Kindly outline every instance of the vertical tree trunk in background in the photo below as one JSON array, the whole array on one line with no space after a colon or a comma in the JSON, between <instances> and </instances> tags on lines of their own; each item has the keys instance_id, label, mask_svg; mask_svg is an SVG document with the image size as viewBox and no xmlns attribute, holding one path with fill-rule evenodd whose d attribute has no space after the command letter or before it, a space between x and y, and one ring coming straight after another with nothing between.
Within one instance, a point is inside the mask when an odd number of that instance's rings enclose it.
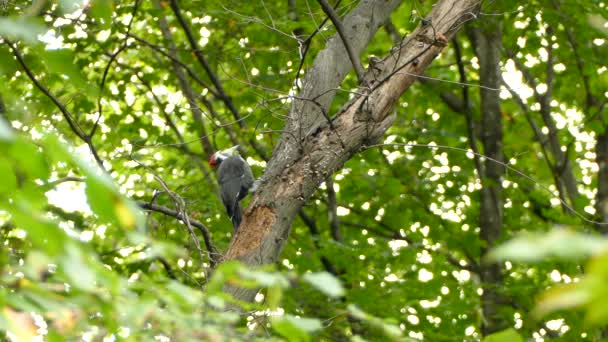
<instances>
[{"instance_id":1,"label":"vertical tree trunk in background","mask_svg":"<svg viewBox=\"0 0 608 342\"><path fill-rule=\"evenodd\" d=\"M500 97L498 91L492 89L500 88L502 79L500 66L502 51L502 40L501 23L493 18L488 18L479 27L472 30L473 39L479 63L481 105L482 122L481 137L485 155L500 162L504 162L502 122L501 117ZM482 257L497 244L502 232L502 177L504 173L504 166L491 160L486 160L484 164L485 174L481 175L482 181L482 187L480 197L480 213L479 217L480 235L483 245L481 253ZM483 291L481 299L483 319L481 329L484 336L508 327L507 322L499 315L499 295L498 291L502 283L502 272L499 264L482 264L480 275Z\"/></svg>"},{"instance_id":2,"label":"vertical tree trunk in background","mask_svg":"<svg viewBox=\"0 0 608 342\"><path fill-rule=\"evenodd\" d=\"M196 123L200 142L204 153L207 155L213 154L214 150L209 140L209 136L204 125L203 114L196 100L196 95L194 91L191 87L186 74L178 62L179 60L178 51L174 41L170 26L167 21L160 0L155 0L152 5L160 11L158 24L166 44L169 48L168 53L172 58L172 63L173 72L184 95L187 100L193 115L193 118ZM203 168L204 173L208 171ZM206 173L205 177L209 177Z\"/></svg>"},{"instance_id":3,"label":"vertical tree trunk in background","mask_svg":"<svg viewBox=\"0 0 608 342\"><path fill-rule=\"evenodd\" d=\"M376 65L373 70L365 74L365 83L353 94L353 98L347 103L328 121L328 109L333 99L335 92L352 66L347 57L343 42L335 35L327 41L326 47L316 57L313 65L306 73L301 92L296 98L285 127L283 135L265 171L261 184L244 215L244 220L225 254L225 259L236 259L250 265L273 263L277 260L287 241L294 216L317 189L320 183L324 181L362 148L377 141L392 124L395 118L392 109L402 94L428 66L462 26L477 17L479 0L439 0L426 17L425 24L419 25L401 45ZM363 0L342 20L351 46L359 54L364 51L378 29L398 6L401 1L389 0ZM230 287L225 290L239 300L252 300L258 290Z\"/></svg>"},{"instance_id":4,"label":"vertical tree trunk in background","mask_svg":"<svg viewBox=\"0 0 608 342\"><path fill-rule=\"evenodd\" d=\"M597 191L595 208L598 219L601 223L608 223L608 127L605 132L598 135L596 143L596 162L599 168L597 179ZM608 234L608 225L602 225L598 224L596 227L598 231L604 234Z\"/></svg>"}]
</instances>

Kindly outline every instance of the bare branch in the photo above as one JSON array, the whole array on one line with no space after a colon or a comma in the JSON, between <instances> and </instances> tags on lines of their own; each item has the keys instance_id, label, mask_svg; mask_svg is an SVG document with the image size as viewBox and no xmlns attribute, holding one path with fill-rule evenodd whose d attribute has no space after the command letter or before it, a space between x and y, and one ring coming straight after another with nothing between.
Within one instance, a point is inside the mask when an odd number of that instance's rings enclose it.
<instances>
[{"instance_id":1,"label":"bare branch","mask_svg":"<svg viewBox=\"0 0 608 342\"><path fill-rule=\"evenodd\" d=\"M585 64L585 60L580 56L579 48L576 37L573 32L569 25L563 25L566 33L567 39L575 58L577 67L583 81L583 86L585 90L586 96L586 103L587 109L599 106L599 102L594 95L590 85L589 76L584 72ZM557 11L556 12L562 16L562 18L566 19L562 13L561 6L558 0L552 0L552 4ZM548 44L551 44L550 39Z\"/></svg>"},{"instance_id":2,"label":"bare branch","mask_svg":"<svg viewBox=\"0 0 608 342\"><path fill-rule=\"evenodd\" d=\"M402 38L394 24L392 20L389 18L385 23L383 26L385 30L389 35L391 39L395 45L400 44Z\"/></svg>"},{"instance_id":3,"label":"bare branch","mask_svg":"<svg viewBox=\"0 0 608 342\"><path fill-rule=\"evenodd\" d=\"M96 120L88 136L94 136L100 120L103 116L102 96L105 84L109 70L112 64L116 59L119 54L127 48L126 41L125 39L125 43L120 46L112 55L111 53L110 59L105 67L99 87L99 91L97 103L98 109L98 115Z\"/></svg>"},{"instance_id":4,"label":"bare branch","mask_svg":"<svg viewBox=\"0 0 608 342\"><path fill-rule=\"evenodd\" d=\"M172 267L164 257L163 257L160 256L155 259L157 260L162 264L166 271L169 278L176 280L177 279L174 272Z\"/></svg>"},{"instance_id":5,"label":"bare branch","mask_svg":"<svg viewBox=\"0 0 608 342\"><path fill-rule=\"evenodd\" d=\"M302 209L299 210L299 216L305 224L309 229L314 245L317 250L321 250L320 243L319 244L320 234L316 224L315 219L310 216ZM334 275L339 275L341 272L337 270L337 269L326 256L322 255L320 257L321 262L326 270L328 272Z\"/></svg>"},{"instance_id":6,"label":"bare branch","mask_svg":"<svg viewBox=\"0 0 608 342\"><path fill-rule=\"evenodd\" d=\"M547 75L547 92L541 95L537 88L537 84L529 70L525 66L515 55L512 51L507 50L507 54L513 60L516 67L522 74L528 85L532 88L535 99L540 103L540 113L544 123L550 132L546 135L548 142L548 146L554 161L552 172L554 174L555 184L558 189L561 196L570 200L570 204L574 206L580 194L577 187L577 182L573 172L573 167L567 154L562 150L562 146L559 140L557 127L551 113L551 109L550 105L551 99L552 84L554 75L553 70L553 59L552 48L548 48ZM564 207L564 210L568 209Z\"/></svg>"},{"instance_id":7,"label":"bare branch","mask_svg":"<svg viewBox=\"0 0 608 342\"><path fill-rule=\"evenodd\" d=\"M335 13L332 7L328 4L326 0L317 0L320 5L325 13L329 17L341 38L350 60L352 64L358 79L359 83L363 82L363 78L364 72L362 65L359 59L358 55L354 50L345 34L345 29L342 23Z\"/></svg>"},{"instance_id":8,"label":"bare branch","mask_svg":"<svg viewBox=\"0 0 608 342\"><path fill-rule=\"evenodd\" d=\"M198 126L200 143L206 154L211 155L214 150L209 140L204 124L202 112L196 100L196 96L183 71L179 65L175 62L173 62L173 69L182 90L189 104L194 119ZM169 53L174 57L173 59L178 59L176 46L169 26L164 13L161 13L159 17L159 26L165 40L169 46ZM162 9L162 6L159 0L154 0L154 6L158 9Z\"/></svg>"},{"instance_id":9,"label":"bare branch","mask_svg":"<svg viewBox=\"0 0 608 342\"><path fill-rule=\"evenodd\" d=\"M131 17L128 23L125 37L126 37L120 47L111 55L109 60L104 70L101 81L99 87L98 102L97 100L98 108L98 116L89 134L90 137L93 137L98 126L99 121L103 115L102 110L103 110L101 102L104 88L108 73L110 68L112 64L116 59L118 55L128 47L128 35L130 31L141 0L136 0L131 15Z\"/></svg>"},{"instance_id":10,"label":"bare branch","mask_svg":"<svg viewBox=\"0 0 608 342\"><path fill-rule=\"evenodd\" d=\"M44 93L55 105L59 109L72 131L88 146L91 153L99 166L102 170L107 171L96 149L91 140L90 136L86 135L80 126L73 118L73 116L70 112L49 89L42 85L27 65L16 44L5 38L4 41L12 50L14 55L28 77L40 91Z\"/></svg>"},{"instance_id":11,"label":"bare branch","mask_svg":"<svg viewBox=\"0 0 608 342\"><path fill-rule=\"evenodd\" d=\"M479 149L477 145L477 139L475 131L475 123L472 116L468 87L464 86L462 89L462 99L464 112L466 119L469 144L474 153L474 159L475 167L480 177L484 177L485 171L479 156ZM457 39L453 39L454 49L461 83L466 84L467 80L464 64L462 60L462 55L460 45Z\"/></svg>"},{"instance_id":12,"label":"bare branch","mask_svg":"<svg viewBox=\"0 0 608 342\"><path fill-rule=\"evenodd\" d=\"M83 182L87 179L84 178L72 176L68 176L49 182L45 184L44 183L44 187L49 188L49 189L54 187L62 183L67 182Z\"/></svg>"},{"instance_id":13,"label":"bare branch","mask_svg":"<svg viewBox=\"0 0 608 342\"><path fill-rule=\"evenodd\" d=\"M58 98L53 95L50 90L43 86L33 73L31 69L27 66L24 59L16 45L9 40L5 38L4 40L8 46L12 49L13 53L17 60L24 70L27 75L37 88L45 94L56 106L60 111L64 117L70 127L75 134L82 140L86 142L89 139L78 124L78 123L73 120L72 115L66 107L60 102Z\"/></svg>"},{"instance_id":14,"label":"bare branch","mask_svg":"<svg viewBox=\"0 0 608 342\"><path fill-rule=\"evenodd\" d=\"M298 80L304 64L307 55L310 47L312 40L316 35L323 27L329 20L329 17L326 17L318 26L304 41L300 42L300 63L297 69L295 77L295 84L299 92L301 89ZM335 7L339 6L341 0L337 0Z\"/></svg>"},{"instance_id":15,"label":"bare branch","mask_svg":"<svg viewBox=\"0 0 608 342\"><path fill-rule=\"evenodd\" d=\"M203 236L206 246L208 252L212 260L218 261L220 254L214 244L213 245L211 234L207 227L202 223L194 219L190 218L186 218L181 212L159 205L141 201L136 201L137 205L143 209L144 209L164 214L165 215L176 218L184 223L189 222L191 226L196 227Z\"/></svg>"},{"instance_id":16,"label":"bare branch","mask_svg":"<svg viewBox=\"0 0 608 342\"><path fill-rule=\"evenodd\" d=\"M223 100L227 106L234 115L236 120L241 120L241 116L223 87L216 74L214 73L205 57L202 54L195 37L189 25L183 16L176 0L170 0L170 6L179 22L197 59L205 71L215 87L217 89L219 98Z\"/></svg>"},{"instance_id":17,"label":"bare branch","mask_svg":"<svg viewBox=\"0 0 608 342\"><path fill-rule=\"evenodd\" d=\"M245 128L247 126L241 115L234 104L231 98L225 90L217 75L214 73L205 57L204 57L195 37L189 25L183 16L176 0L170 0L170 6L179 22L197 59L207 74L217 91L217 97L224 102L226 106L233 115L241 128ZM254 138L249 138L248 141L250 144L262 159L267 160L268 158L264 150Z\"/></svg>"},{"instance_id":18,"label":"bare branch","mask_svg":"<svg viewBox=\"0 0 608 342\"><path fill-rule=\"evenodd\" d=\"M219 95L215 89L209 84L201 79L199 75L194 72L189 66L184 63L178 58L172 54L163 50L164 49L132 33L128 33L129 37L133 38L141 44L148 47L166 57L173 62L176 63L185 70L188 74L193 79L199 84L206 89L214 96L219 98Z\"/></svg>"},{"instance_id":19,"label":"bare branch","mask_svg":"<svg viewBox=\"0 0 608 342\"><path fill-rule=\"evenodd\" d=\"M463 23L474 18L479 5L478 0L440 0L427 15L434 27L419 25L399 49L399 54L391 54L382 61L379 72L382 78L390 74L380 85L372 88L360 86L356 94L332 117L333 129L327 123L318 109L302 112L302 101L295 101L285 131L292 130L302 138L294 142L289 134L284 135L266 169L261 185L254 195L244 215L244 220L226 252L226 260L237 259L244 263L256 265L276 262L286 242L294 217L322 182L359 151L379 140L395 120L393 107L403 92L414 83L416 79L441 51L446 44L435 44L435 31L447 41L452 38ZM318 54L313 67L306 75L302 97L311 98L332 88L326 85L340 82L351 66L333 65L343 61L329 60L338 49L344 51L341 42L330 39L325 49ZM399 3L390 1L361 2L345 19L344 25L357 31L347 20L360 15L358 23L367 23L359 34L366 34L352 46L357 50L363 50L373 35ZM251 300L258 290L228 286L224 289L238 299ZM331 94L319 101L322 105L329 104L333 98ZM331 75L324 75L325 70L332 70ZM369 78L375 76L368 70Z\"/></svg>"},{"instance_id":20,"label":"bare branch","mask_svg":"<svg viewBox=\"0 0 608 342\"><path fill-rule=\"evenodd\" d=\"M336 193L334 187L333 176L328 177L326 182L327 194L327 199L328 213L332 236L335 241L342 241L342 235L340 231L340 222L339 218L337 214L337 206Z\"/></svg>"}]
</instances>

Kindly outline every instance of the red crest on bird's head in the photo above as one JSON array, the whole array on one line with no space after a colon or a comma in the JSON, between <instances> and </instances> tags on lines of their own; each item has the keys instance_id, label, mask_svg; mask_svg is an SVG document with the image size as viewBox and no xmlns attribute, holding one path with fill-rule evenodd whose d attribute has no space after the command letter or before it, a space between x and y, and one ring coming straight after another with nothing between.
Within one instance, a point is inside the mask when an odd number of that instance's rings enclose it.
<instances>
[{"instance_id":1,"label":"red crest on bird's head","mask_svg":"<svg viewBox=\"0 0 608 342\"><path fill-rule=\"evenodd\" d=\"M209 164L212 168L217 166L224 160L232 156L238 155L238 149L239 145L237 145L230 148L224 150L218 151L217 151L213 154L211 156L209 160Z\"/></svg>"},{"instance_id":2,"label":"red crest on bird's head","mask_svg":"<svg viewBox=\"0 0 608 342\"><path fill-rule=\"evenodd\" d=\"M209 165L213 168L217 165L215 153L211 155L209 159Z\"/></svg>"}]
</instances>

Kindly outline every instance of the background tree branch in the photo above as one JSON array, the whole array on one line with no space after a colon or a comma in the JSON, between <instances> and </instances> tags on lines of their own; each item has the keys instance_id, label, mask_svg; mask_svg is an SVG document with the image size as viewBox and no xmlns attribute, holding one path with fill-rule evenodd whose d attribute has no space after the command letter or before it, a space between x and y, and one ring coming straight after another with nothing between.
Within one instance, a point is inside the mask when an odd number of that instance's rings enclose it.
<instances>
[{"instance_id":1,"label":"background tree branch","mask_svg":"<svg viewBox=\"0 0 608 342\"><path fill-rule=\"evenodd\" d=\"M264 182L256 193L244 216L244 221L225 254L227 259L237 259L249 264L263 264L275 262L287 241L292 220L320 183L337 170L364 145L376 141L393 123L394 117L390 110L401 94L409 87L441 50L443 46L424 43L434 41L437 31L449 39L454 35L463 23L471 19L470 13L475 11L478 5L477 1L439 1L429 15L434 26L421 25L411 35L411 39L401 46L398 52L387 57L376 67L381 70L378 85L368 93L361 87L352 100L345 104L332 120L333 128L325 121L316 123L317 127L301 137L301 141L294 142L290 136L284 136L265 172ZM330 39L325 49L317 57L311 71L307 75L303 89L304 94L309 89L326 89L316 83L325 84L326 76L315 73L315 65L328 63L327 56L344 49L340 44L332 44ZM304 125L317 111L300 116L300 112L294 110L286 127ZM257 290L231 287L226 290L237 298L251 301ZM375 25L364 25L377 29L387 18L383 18ZM356 13L370 4L362 4L352 11ZM391 12L384 8L375 8L380 14L384 11L387 15ZM356 31L356 25L344 24ZM294 145L290 148L281 148L286 145ZM353 46L365 43L361 40ZM350 15L346 15L345 24L349 19Z\"/></svg>"}]
</instances>

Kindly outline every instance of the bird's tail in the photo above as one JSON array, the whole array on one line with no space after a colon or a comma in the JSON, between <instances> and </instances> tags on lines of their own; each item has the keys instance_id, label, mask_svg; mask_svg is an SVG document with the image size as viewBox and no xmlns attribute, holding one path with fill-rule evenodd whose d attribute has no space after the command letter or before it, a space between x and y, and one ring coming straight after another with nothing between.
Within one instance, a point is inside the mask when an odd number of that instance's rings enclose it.
<instances>
[{"instance_id":1,"label":"bird's tail","mask_svg":"<svg viewBox=\"0 0 608 342\"><path fill-rule=\"evenodd\" d=\"M231 220L233 224L233 236L237 231L239 226L242 220L242 210L238 201L236 201L236 205L234 207L233 213L231 219Z\"/></svg>"}]
</instances>

